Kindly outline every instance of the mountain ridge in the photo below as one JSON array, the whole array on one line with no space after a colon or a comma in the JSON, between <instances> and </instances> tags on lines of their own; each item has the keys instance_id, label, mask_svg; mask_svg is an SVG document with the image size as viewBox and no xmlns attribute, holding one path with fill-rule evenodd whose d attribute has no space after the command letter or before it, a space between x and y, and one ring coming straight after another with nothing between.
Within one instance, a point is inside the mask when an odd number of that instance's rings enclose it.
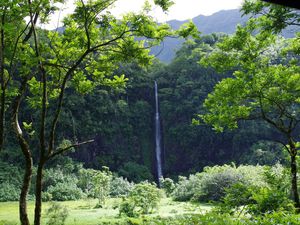
<instances>
[{"instance_id":1,"label":"mountain ridge","mask_svg":"<svg viewBox=\"0 0 300 225\"><path fill-rule=\"evenodd\" d=\"M192 20L195 24L200 32L205 35L213 33L223 33L230 34L234 33L237 25L239 24L244 25L250 17L249 15L243 16L240 9L232 9L230 10L222 10L212 14L208 16L201 15L195 16ZM156 55L157 58L164 63L168 63L172 61L176 54L176 51L180 49L185 39L175 38L166 38L163 43L159 46L153 47L150 54ZM171 20L167 22L172 28L176 30L183 24L191 20ZM284 37L289 38L294 37L295 29L300 30L292 26L284 30L282 34Z\"/></svg>"}]
</instances>

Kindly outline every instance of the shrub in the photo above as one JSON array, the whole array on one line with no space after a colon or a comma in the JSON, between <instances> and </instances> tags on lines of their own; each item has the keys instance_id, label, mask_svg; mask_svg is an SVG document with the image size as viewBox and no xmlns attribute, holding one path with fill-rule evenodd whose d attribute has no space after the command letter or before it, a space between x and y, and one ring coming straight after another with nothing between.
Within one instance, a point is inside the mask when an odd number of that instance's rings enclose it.
<instances>
[{"instance_id":1,"label":"shrub","mask_svg":"<svg viewBox=\"0 0 300 225\"><path fill-rule=\"evenodd\" d=\"M240 210L246 208L248 212L255 215L260 214L270 213L278 211L293 211L294 209L292 202L288 197L287 186L285 185L289 181L285 181L287 177L284 172L284 168L279 164L272 167L264 167L263 169L264 185L260 186L249 185L249 182L239 183L233 185L225 190L226 195L223 199L222 198L223 202L220 206L221 211L232 212Z\"/></svg>"},{"instance_id":2,"label":"shrub","mask_svg":"<svg viewBox=\"0 0 300 225\"><path fill-rule=\"evenodd\" d=\"M60 201L75 200L80 199L84 197L84 195L81 189L79 188L78 188L76 184L72 183L62 182L64 183L59 183L54 186L50 186L47 191L48 193L48 194L52 195L52 200Z\"/></svg>"},{"instance_id":3,"label":"shrub","mask_svg":"<svg viewBox=\"0 0 300 225\"><path fill-rule=\"evenodd\" d=\"M132 189L134 185L131 181L130 183L125 177L125 179L122 177L114 177L111 182L110 185L110 196L115 197L127 196Z\"/></svg>"},{"instance_id":4,"label":"shrub","mask_svg":"<svg viewBox=\"0 0 300 225\"><path fill-rule=\"evenodd\" d=\"M88 197L96 198L99 200L96 207L102 207L105 203L106 198L109 196L111 188L112 174L108 167L103 167L102 171L90 169L81 169L79 172L79 180L78 185L84 192L87 196Z\"/></svg>"},{"instance_id":5,"label":"shrub","mask_svg":"<svg viewBox=\"0 0 300 225\"><path fill-rule=\"evenodd\" d=\"M47 192L42 192L42 201L45 202L51 201L52 199L53 198L51 193Z\"/></svg>"},{"instance_id":6,"label":"shrub","mask_svg":"<svg viewBox=\"0 0 300 225\"><path fill-rule=\"evenodd\" d=\"M299 214L288 213L279 211L280 212L275 212L261 216L254 217L252 220L254 222L251 224L275 225L273 224L292 225L299 225L300 223L300 218Z\"/></svg>"},{"instance_id":7,"label":"shrub","mask_svg":"<svg viewBox=\"0 0 300 225\"><path fill-rule=\"evenodd\" d=\"M146 182L142 182L140 183L135 185L134 187L129 194L129 198L133 201L135 205L142 214L146 214L150 212L152 210L157 207L160 200L161 196L160 190L157 188L155 184L153 184Z\"/></svg>"},{"instance_id":8,"label":"shrub","mask_svg":"<svg viewBox=\"0 0 300 225\"><path fill-rule=\"evenodd\" d=\"M79 186L84 192L87 196L88 197L96 198L95 193L95 192L93 180L94 175L97 173L97 170L89 169L84 169L82 168L79 172L78 188Z\"/></svg>"},{"instance_id":9,"label":"shrub","mask_svg":"<svg viewBox=\"0 0 300 225\"><path fill-rule=\"evenodd\" d=\"M103 167L103 171L98 171L94 174L93 178L93 182L95 197L98 198L98 202L99 201L96 207L102 207L105 203L106 199L109 195L110 191L110 185L112 178L112 173L110 172L108 167Z\"/></svg>"},{"instance_id":10,"label":"shrub","mask_svg":"<svg viewBox=\"0 0 300 225\"><path fill-rule=\"evenodd\" d=\"M165 191L165 192L168 197L171 196L171 195L175 188L175 185L173 180L169 178L160 178L161 189L162 187Z\"/></svg>"},{"instance_id":11,"label":"shrub","mask_svg":"<svg viewBox=\"0 0 300 225\"><path fill-rule=\"evenodd\" d=\"M226 189L225 190L225 196L222 200L222 203L219 204L219 208L218 209L222 212L233 213L238 212L239 214L249 205L255 203L254 199L253 198L253 190L256 188L243 184L245 183L237 183Z\"/></svg>"},{"instance_id":12,"label":"shrub","mask_svg":"<svg viewBox=\"0 0 300 225\"><path fill-rule=\"evenodd\" d=\"M275 190L270 188L262 188L257 191L257 192L253 193L253 198L255 202L250 208L250 211L255 214L262 214L269 213L277 211L294 211L293 202L287 197L286 193L283 192L279 190Z\"/></svg>"},{"instance_id":13,"label":"shrub","mask_svg":"<svg viewBox=\"0 0 300 225\"><path fill-rule=\"evenodd\" d=\"M177 225L212 225L212 224L219 225L250 225L250 223L249 219L241 219L233 218L231 215L227 214L221 214L213 212L209 212L209 213L198 215L191 215L177 216L169 218L157 218L154 220L148 223L144 223L142 224L149 225L155 224L164 225L170 225L168 224Z\"/></svg>"},{"instance_id":14,"label":"shrub","mask_svg":"<svg viewBox=\"0 0 300 225\"><path fill-rule=\"evenodd\" d=\"M48 218L47 225L64 225L68 215L68 211L66 207L63 207L57 203L52 203L52 205L48 209L46 213L46 217Z\"/></svg>"},{"instance_id":15,"label":"shrub","mask_svg":"<svg viewBox=\"0 0 300 225\"><path fill-rule=\"evenodd\" d=\"M135 205L133 201L128 199L123 199L123 200L119 207L119 215L122 216L120 215L125 215L129 217L135 217L137 215L135 211Z\"/></svg>"},{"instance_id":16,"label":"shrub","mask_svg":"<svg viewBox=\"0 0 300 225\"><path fill-rule=\"evenodd\" d=\"M19 188L15 185L5 182L4 183L0 183L0 202L11 201L17 201L19 198L20 192L20 188Z\"/></svg>"},{"instance_id":17,"label":"shrub","mask_svg":"<svg viewBox=\"0 0 300 225\"><path fill-rule=\"evenodd\" d=\"M46 191L51 186L55 186L61 183L69 183L76 184L77 186L78 181L77 177L75 175L71 174L64 173L62 169L58 168L49 168L51 169L46 169L44 175L43 190Z\"/></svg>"},{"instance_id":18,"label":"shrub","mask_svg":"<svg viewBox=\"0 0 300 225\"><path fill-rule=\"evenodd\" d=\"M229 214L223 213L222 214L214 212L209 212L209 213L198 215L189 215L177 216L169 218L155 218L150 221L143 221L135 224L152 225L156 224L163 225L186 225L184 224L193 225L251 225L273 225L277 224L284 225L296 225L300 224L300 219L299 215L295 214L291 214L282 212L277 212L270 214L248 218L244 217L235 217Z\"/></svg>"},{"instance_id":19,"label":"shrub","mask_svg":"<svg viewBox=\"0 0 300 225\"><path fill-rule=\"evenodd\" d=\"M190 175L189 178L181 176L179 176L179 179L178 184L175 185L175 188L171 195L174 201L187 201L191 199L197 191L197 190L199 187L201 179L201 175L202 174L198 173L194 175Z\"/></svg>"},{"instance_id":20,"label":"shrub","mask_svg":"<svg viewBox=\"0 0 300 225\"><path fill-rule=\"evenodd\" d=\"M225 194L225 189L238 182L241 182L243 178L234 168L225 166L221 167L215 166L216 167L211 167L206 169L201 179L199 191L195 193L194 198L195 200L206 201L219 201Z\"/></svg>"},{"instance_id":21,"label":"shrub","mask_svg":"<svg viewBox=\"0 0 300 225\"><path fill-rule=\"evenodd\" d=\"M148 182L142 182L140 183L135 185L131 191L130 192L127 199L123 199L123 201L120 206L119 211L120 209L120 214L122 214L134 216L138 214L146 214L150 212L155 208L157 207L160 200L161 196L160 190L157 188L155 184L152 184Z\"/></svg>"}]
</instances>

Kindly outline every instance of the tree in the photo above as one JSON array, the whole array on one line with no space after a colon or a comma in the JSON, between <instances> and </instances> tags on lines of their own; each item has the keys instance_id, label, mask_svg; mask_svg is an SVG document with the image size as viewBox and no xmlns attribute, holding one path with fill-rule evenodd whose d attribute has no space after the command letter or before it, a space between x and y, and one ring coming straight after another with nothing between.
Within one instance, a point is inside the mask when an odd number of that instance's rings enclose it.
<instances>
[{"instance_id":1,"label":"tree","mask_svg":"<svg viewBox=\"0 0 300 225\"><path fill-rule=\"evenodd\" d=\"M222 42L217 44L216 49L206 57L201 59L201 63L207 66L209 65L221 71L228 70L234 70L232 77L224 79L216 85L213 92L209 94L204 103L207 112L199 117L206 123L213 125L214 129L222 132L225 128L234 129L238 127L238 122L242 120L256 119L265 121L282 134L284 141L280 141L288 152L290 157L291 182L293 198L295 203L296 208L300 209L299 197L297 186L297 171L296 158L299 145L296 138L299 134L297 129L299 121L299 114L300 108L299 101L300 67L297 61L293 42L296 40L282 40L267 32L259 33L255 35L253 33L257 32L255 25L251 19L249 23L245 28L241 27L237 28L236 32L233 36L224 38Z\"/></svg>"},{"instance_id":2,"label":"tree","mask_svg":"<svg viewBox=\"0 0 300 225\"><path fill-rule=\"evenodd\" d=\"M163 40L164 36L181 34L185 36L187 31L193 33L195 27L191 24L176 33L171 31L169 26L165 24L158 25L147 13L146 9L138 14L129 13L121 19L117 19L109 13L109 9L117 0L76 0L76 8L73 14L64 19L64 28L63 32L42 30L37 27L37 21L43 23L47 21L49 14L57 9L55 5L64 0L31 0L1 1L1 43L0 66L1 87L0 136L0 148L3 144L5 113L7 105L11 105L12 115L11 119L15 133L26 162L24 180L20 200L20 216L21 224L29 224L27 213L26 200L32 173L32 152L35 148L35 139L38 139L38 150L37 175L35 193L36 198L34 224L39 225L41 216L43 171L45 164L55 157L81 145L89 143L93 140L72 143L66 146L57 145L62 141L57 139L56 134L61 112L64 105L64 98L67 90L74 90L80 93L85 94L90 92L100 85L123 89L127 78L123 75L115 75L114 73L120 62L129 62L134 61L143 67L151 63L153 56L149 56L149 48ZM34 118L26 117L24 110L24 106L30 107L38 113ZM169 1L156 1L165 11L169 5Z\"/></svg>"},{"instance_id":3,"label":"tree","mask_svg":"<svg viewBox=\"0 0 300 225\"><path fill-rule=\"evenodd\" d=\"M258 16L256 22L262 30L271 31L275 33L279 33L285 28L292 25L295 26L300 26L300 11L293 8L286 7L258 0L245 0L242 9L243 13L247 15L250 14L254 17Z\"/></svg>"}]
</instances>

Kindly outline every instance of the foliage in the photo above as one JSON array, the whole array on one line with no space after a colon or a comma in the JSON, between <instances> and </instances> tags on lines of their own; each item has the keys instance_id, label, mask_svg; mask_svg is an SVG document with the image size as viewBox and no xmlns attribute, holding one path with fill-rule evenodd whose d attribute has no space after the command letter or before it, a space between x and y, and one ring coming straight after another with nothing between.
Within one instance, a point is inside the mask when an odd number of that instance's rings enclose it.
<instances>
[{"instance_id":1,"label":"foliage","mask_svg":"<svg viewBox=\"0 0 300 225\"><path fill-rule=\"evenodd\" d=\"M128 199L123 199L123 202L122 202L119 210L121 215L123 213L128 216L133 216L137 214L147 214L157 207L160 200L161 196L160 190L157 188L155 184L152 184L148 182L142 182L137 184L136 184L130 192L127 198Z\"/></svg>"},{"instance_id":2,"label":"foliage","mask_svg":"<svg viewBox=\"0 0 300 225\"><path fill-rule=\"evenodd\" d=\"M201 182L200 180L199 188L193 197L196 201L196 199L200 201L220 201L222 197L223 197L225 193L225 189L237 183L242 181L243 177L234 167L226 166L226 165L222 167L215 166L215 167L206 168L203 173L201 177Z\"/></svg>"},{"instance_id":3,"label":"foliage","mask_svg":"<svg viewBox=\"0 0 300 225\"><path fill-rule=\"evenodd\" d=\"M95 193L95 189L93 179L94 175L98 172L96 170L90 169L82 169L84 168L80 169L78 177L78 187L81 188L86 195L87 197L91 197L95 198L96 197Z\"/></svg>"},{"instance_id":4,"label":"foliage","mask_svg":"<svg viewBox=\"0 0 300 225\"><path fill-rule=\"evenodd\" d=\"M199 214L193 215L188 215L180 216L169 218L162 218L155 220L154 221L155 224L168 225L166 224L182 225L180 224L209 225L213 224L224 225L247 225L251 224L249 220L245 218L246 219L241 219L233 218L231 215L227 214L220 214L212 212L207 213L203 214L197 215ZM147 224L151 224L151 222L149 223L144 223Z\"/></svg>"},{"instance_id":5,"label":"foliage","mask_svg":"<svg viewBox=\"0 0 300 225\"><path fill-rule=\"evenodd\" d=\"M1 220L0 223L0 225L17 225L17 223L3 220Z\"/></svg>"},{"instance_id":6,"label":"foliage","mask_svg":"<svg viewBox=\"0 0 300 225\"><path fill-rule=\"evenodd\" d=\"M241 214L245 209L245 208L254 203L256 202L253 198L253 193L258 189L257 187L249 186L243 183L237 183L224 190L225 191L225 195L222 199L222 201L218 206L221 212L236 213L237 213Z\"/></svg>"},{"instance_id":7,"label":"foliage","mask_svg":"<svg viewBox=\"0 0 300 225\"><path fill-rule=\"evenodd\" d=\"M97 208L98 207L103 207L108 196L109 196L111 184L112 176L112 174L108 167L103 167L103 170L101 171L96 171L96 172L93 176L93 184L94 188L95 196L98 200Z\"/></svg>"},{"instance_id":8,"label":"foliage","mask_svg":"<svg viewBox=\"0 0 300 225\"><path fill-rule=\"evenodd\" d=\"M297 138L299 115L298 111L300 111L298 85L300 78L299 73L300 69L299 65L295 62L296 58L293 40L281 40L273 35L269 32L255 32L257 27L254 20L250 20L245 27L238 26L234 35L223 39L223 41L217 44L217 48L206 57L201 59L201 63L207 66L211 66L220 71L233 70L232 77L224 79L216 85L213 92L209 94L204 103L207 112L198 116L206 123L212 125L215 130L221 132L226 128L233 129L238 128L239 121L252 119L255 120L261 120L273 127L280 133L284 148L289 154L291 162L291 184L294 201L297 208L300 208L299 195L297 185L297 167L296 163L297 149ZM283 54L285 58L280 58Z\"/></svg>"},{"instance_id":9,"label":"foliage","mask_svg":"<svg viewBox=\"0 0 300 225\"><path fill-rule=\"evenodd\" d=\"M163 188L167 196L171 196L172 192L174 191L175 187L174 181L170 178L160 178L160 182L161 188Z\"/></svg>"},{"instance_id":10,"label":"foliage","mask_svg":"<svg viewBox=\"0 0 300 225\"><path fill-rule=\"evenodd\" d=\"M22 182L22 175L21 170L19 167L0 161L0 202L9 201L16 201L19 199L20 189Z\"/></svg>"},{"instance_id":11,"label":"foliage","mask_svg":"<svg viewBox=\"0 0 300 225\"><path fill-rule=\"evenodd\" d=\"M253 17L260 15L256 18L256 22L261 30L270 31L277 33L279 33L285 28L292 25L296 26L300 26L300 17L298 11L291 8L278 5L266 2L255 0L245 0L242 7L243 14L249 14Z\"/></svg>"},{"instance_id":12,"label":"foliage","mask_svg":"<svg viewBox=\"0 0 300 225\"><path fill-rule=\"evenodd\" d=\"M172 193L172 198L177 201L187 201L191 199L197 191L199 187L199 185L201 181L201 176L200 174L196 174L194 175L190 175L189 178L181 176L179 176L179 180L175 187L174 191Z\"/></svg>"},{"instance_id":13,"label":"foliage","mask_svg":"<svg viewBox=\"0 0 300 225\"><path fill-rule=\"evenodd\" d=\"M173 1L167 0L154 0L155 4L159 5L163 10L163 11L167 11L169 7L173 5L174 3Z\"/></svg>"},{"instance_id":14,"label":"foliage","mask_svg":"<svg viewBox=\"0 0 300 225\"><path fill-rule=\"evenodd\" d=\"M75 92L81 94L87 94L98 88L108 87L118 91L123 91L126 86L128 79L124 74L117 74L116 71L121 63L133 62L145 67L151 64L153 56L149 55L149 48L158 44L167 36L176 34L169 25L156 23L146 10L136 13L129 13L118 19L108 11L115 4L116 0L100 0L78 1L74 2L75 7L74 12L63 19L63 30L57 29L48 31L37 28L37 23L46 24L52 13L59 10L56 3L64 3L64 0L42 1L33 0L29 1L16 0L12 2L8 1L1 2L1 47L0 74L1 82L0 147L2 151L5 130L6 110L12 109L8 119L11 123L17 142L22 150L26 164L26 172L22 187L22 197L20 201L20 216L22 224L29 224L26 208L26 197L31 179L33 160L37 162L37 172L35 186L36 205L35 214L35 225L39 225L41 216L43 172L44 168L48 161L79 146L93 142L93 140L80 141L74 136L70 139L57 135L57 129L59 125L64 106L64 100L67 92ZM165 10L171 5L171 1L154 1ZM95 185L96 195L101 191ZM27 114L28 109L36 113ZM37 153L33 156L35 149Z\"/></svg>"},{"instance_id":15,"label":"foliage","mask_svg":"<svg viewBox=\"0 0 300 225\"><path fill-rule=\"evenodd\" d=\"M238 167L224 164L226 165L220 166L206 167L203 172L194 174L189 176L189 180L185 177L179 177L179 181L175 189L172 194L174 200L183 201L194 200L202 202L213 201L220 201L225 195L227 189L236 184L240 183L244 184L248 186L253 186L258 187L267 185L264 179L263 172L264 174L264 168L260 166L244 166L242 165Z\"/></svg>"},{"instance_id":16,"label":"foliage","mask_svg":"<svg viewBox=\"0 0 300 225\"><path fill-rule=\"evenodd\" d=\"M143 165L132 162L127 162L129 163L125 163L124 166L117 172L122 176L130 179L134 182L137 183L147 179L152 180L153 180L153 177L151 173L147 167Z\"/></svg>"},{"instance_id":17,"label":"foliage","mask_svg":"<svg viewBox=\"0 0 300 225\"><path fill-rule=\"evenodd\" d=\"M114 176L110 183L110 196L115 197L127 196L130 192L134 186L134 184L133 183L128 181L126 178Z\"/></svg>"},{"instance_id":18,"label":"foliage","mask_svg":"<svg viewBox=\"0 0 300 225\"><path fill-rule=\"evenodd\" d=\"M57 203L52 203L52 205L48 208L46 212L46 216L48 219L46 223L48 225L64 225L69 213L66 207L64 207Z\"/></svg>"},{"instance_id":19,"label":"foliage","mask_svg":"<svg viewBox=\"0 0 300 225\"><path fill-rule=\"evenodd\" d=\"M65 171L60 167L56 167L54 168L50 168L45 170L44 176L44 180L43 187L44 191L47 191L50 186L55 186L61 183L68 183L77 185L78 181L78 179L76 175L72 174L72 172L70 171Z\"/></svg>"},{"instance_id":20,"label":"foliage","mask_svg":"<svg viewBox=\"0 0 300 225\"><path fill-rule=\"evenodd\" d=\"M294 209L293 203L288 197L285 192L280 191L269 188L261 188L255 193L253 193L253 199L256 203L251 206L249 211L256 214L263 214L272 212L277 211L293 211Z\"/></svg>"},{"instance_id":21,"label":"foliage","mask_svg":"<svg viewBox=\"0 0 300 225\"><path fill-rule=\"evenodd\" d=\"M287 178L288 177L284 169L280 164L276 164L275 166L271 167L263 167L263 178L266 184L262 185L254 185L254 183L238 183L233 185L225 190L225 195L222 199L222 201L219 205L222 212L238 213L238 211L240 215L243 211L249 213L256 215L261 214L277 212L281 211L290 212L294 210L293 204L289 198L289 193L290 191Z\"/></svg>"},{"instance_id":22,"label":"foliage","mask_svg":"<svg viewBox=\"0 0 300 225\"><path fill-rule=\"evenodd\" d=\"M125 215L129 217L133 217L137 216L137 214L135 210L135 205L133 201L129 199L123 199L119 207L119 214L120 216Z\"/></svg>"},{"instance_id":23,"label":"foliage","mask_svg":"<svg viewBox=\"0 0 300 225\"><path fill-rule=\"evenodd\" d=\"M53 198L52 194L48 192L43 192L42 195L42 201L44 202L48 202L52 200Z\"/></svg>"},{"instance_id":24,"label":"foliage","mask_svg":"<svg viewBox=\"0 0 300 225\"><path fill-rule=\"evenodd\" d=\"M160 190L157 188L155 184L153 184L146 182L142 182L140 183L135 185L129 195L129 199L131 199L134 203L137 208L137 211L139 211L143 214L146 214L157 207L160 200L161 196Z\"/></svg>"},{"instance_id":25,"label":"foliage","mask_svg":"<svg viewBox=\"0 0 300 225\"><path fill-rule=\"evenodd\" d=\"M18 187L22 184L22 173L21 168L15 165L7 163L3 161L0 161L0 184L3 183L8 183Z\"/></svg>"},{"instance_id":26,"label":"foliage","mask_svg":"<svg viewBox=\"0 0 300 225\"><path fill-rule=\"evenodd\" d=\"M2 183L0 183L0 202L11 201L15 201L19 200L20 191L19 187L10 183L4 182Z\"/></svg>"},{"instance_id":27,"label":"foliage","mask_svg":"<svg viewBox=\"0 0 300 225\"><path fill-rule=\"evenodd\" d=\"M255 165L259 164L260 165L274 165L279 162L280 163L285 163L285 158L284 154L282 150L282 146L278 143L270 141L262 141L264 140L257 142L252 145L247 153L242 156L240 160L243 164L248 164Z\"/></svg>"},{"instance_id":28,"label":"foliage","mask_svg":"<svg viewBox=\"0 0 300 225\"><path fill-rule=\"evenodd\" d=\"M75 183L61 182L63 183L57 183L57 184L53 186L49 186L49 187L47 190L47 195L49 195L51 196L51 200L62 201L73 200L77 200L83 198L84 194L80 188L79 189Z\"/></svg>"}]
</instances>

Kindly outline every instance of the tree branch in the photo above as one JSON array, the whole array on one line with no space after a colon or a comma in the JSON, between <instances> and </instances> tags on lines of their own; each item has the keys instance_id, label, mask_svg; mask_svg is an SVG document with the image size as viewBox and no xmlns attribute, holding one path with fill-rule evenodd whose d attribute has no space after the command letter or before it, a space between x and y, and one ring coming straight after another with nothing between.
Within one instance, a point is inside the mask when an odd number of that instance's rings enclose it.
<instances>
[{"instance_id":1,"label":"tree branch","mask_svg":"<svg viewBox=\"0 0 300 225\"><path fill-rule=\"evenodd\" d=\"M50 155L49 154L48 159L54 158L54 157L67 151L72 148L81 146L82 145L83 145L94 142L93 138L92 140L90 140L78 143L73 144L64 148L59 148L54 152Z\"/></svg>"}]
</instances>

